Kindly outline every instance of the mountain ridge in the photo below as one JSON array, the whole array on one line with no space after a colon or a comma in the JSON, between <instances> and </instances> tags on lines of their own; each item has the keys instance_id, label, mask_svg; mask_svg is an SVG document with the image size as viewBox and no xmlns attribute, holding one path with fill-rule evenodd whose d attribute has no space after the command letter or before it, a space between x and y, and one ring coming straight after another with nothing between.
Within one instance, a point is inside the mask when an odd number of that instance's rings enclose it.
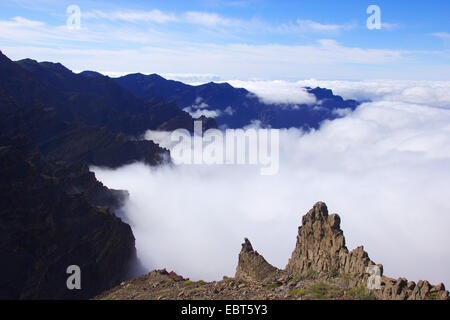
<instances>
[{"instance_id":1,"label":"mountain ridge","mask_svg":"<svg viewBox=\"0 0 450 320\"><path fill-rule=\"evenodd\" d=\"M199 85L189 85L179 81L168 80L156 74L146 75L139 73L122 76L114 79L117 83L140 98L145 100L151 97L156 97L162 101L176 104L181 109L192 113L209 111L209 115L215 113L214 117L219 127L240 128L250 124L255 120L260 121L261 125L276 128L289 128L293 127L305 129L317 129L322 121L335 119L340 117L335 110L344 109L355 110L359 104L356 100L345 100L341 97L333 94L332 90L321 88L303 88L310 94L314 96L317 102L310 105L303 103L293 103L280 105L276 103L264 103L254 94L243 88L235 88L226 82L222 83L211 82Z\"/></svg>"}]
</instances>

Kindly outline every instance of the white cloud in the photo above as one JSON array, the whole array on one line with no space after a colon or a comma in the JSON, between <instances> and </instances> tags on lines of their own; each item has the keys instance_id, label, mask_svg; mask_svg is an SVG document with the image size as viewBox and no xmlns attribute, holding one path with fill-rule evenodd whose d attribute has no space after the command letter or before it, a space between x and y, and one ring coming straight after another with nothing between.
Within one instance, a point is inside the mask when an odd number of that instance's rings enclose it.
<instances>
[{"instance_id":1,"label":"white cloud","mask_svg":"<svg viewBox=\"0 0 450 320\"><path fill-rule=\"evenodd\" d=\"M151 140L153 141L162 147L168 150L172 149L177 143L176 141L172 141L170 137L171 133L172 132L161 131L157 131L149 130L144 134L144 138L147 140Z\"/></svg>"},{"instance_id":2,"label":"white cloud","mask_svg":"<svg viewBox=\"0 0 450 320\"><path fill-rule=\"evenodd\" d=\"M332 113L339 117L343 117L349 115L353 110L350 108L346 108L344 109L336 109L332 110Z\"/></svg>"},{"instance_id":3,"label":"white cloud","mask_svg":"<svg viewBox=\"0 0 450 320\"><path fill-rule=\"evenodd\" d=\"M219 117L222 113L219 109L214 110L198 109L194 109L190 107L187 107L182 110L188 113L195 119L199 118L199 117L203 116L211 118L215 118Z\"/></svg>"},{"instance_id":4,"label":"white cloud","mask_svg":"<svg viewBox=\"0 0 450 320\"><path fill-rule=\"evenodd\" d=\"M218 110L207 110L210 106L204 102L202 97L197 97L194 105L187 107L186 107L182 110L188 113L195 119L196 119L202 116L213 118L215 118L219 117L222 113L222 111L217 109Z\"/></svg>"},{"instance_id":5,"label":"white cloud","mask_svg":"<svg viewBox=\"0 0 450 320\"><path fill-rule=\"evenodd\" d=\"M329 32L334 33L339 31L348 30L355 28L355 24L326 24L306 19L298 19L293 23L285 23L278 25L273 25L255 18L247 19L242 19L230 18L220 14L207 12L195 11L189 11L178 14L163 12L157 9L149 11L129 10L114 11L108 12L100 10L94 10L87 12L83 12L82 17L88 19L102 19L115 21L138 22L149 22L164 23L171 22L192 24L212 28L221 27L237 29L238 28L242 31L261 31L275 33L291 33L320 32Z\"/></svg>"},{"instance_id":6,"label":"white cloud","mask_svg":"<svg viewBox=\"0 0 450 320\"><path fill-rule=\"evenodd\" d=\"M215 81L219 81L221 80L220 76L216 74L206 73L161 73L160 75L167 79L169 79L179 81L186 83L193 83L191 84L201 83L199 84Z\"/></svg>"},{"instance_id":7,"label":"white cloud","mask_svg":"<svg viewBox=\"0 0 450 320\"><path fill-rule=\"evenodd\" d=\"M347 99L382 101L392 101L408 103L417 103L437 107L450 109L450 81L411 81L377 80L355 81L337 81L313 80L302 80L295 83L300 86L323 87L333 89L334 93L342 96Z\"/></svg>"},{"instance_id":8,"label":"white cloud","mask_svg":"<svg viewBox=\"0 0 450 320\"><path fill-rule=\"evenodd\" d=\"M16 17L10 20L0 20L0 28L2 31L0 34L0 40L1 40L7 43L22 43L22 48L33 47L33 45L42 46L38 49L44 49L46 45L50 45L61 44L69 40L71 44L80 42L89 43L100 42L105 41L105 37L100 30L96 31L88 30L82 23L80 30L74 29L70 29L65 25L57 25L59 26L48 25L41 21L31 20L21 17ZM26 49L23 53L27 53Z\"/></svg>"},{"instance_id":9,"label":"white cloud","mask_svg":"<svg viewBox=\"0 0 450 320\"><path fill-rule=\"evenodd\" d=\"M439 32L437 33L433 33L432 35L436 37L440 38L444 40L450 40L450 33L446 32Z\"/></svg>"},{"instance_id":10,"label":"white cloud","mask_svg":"<svg viewBox=\"0 0 450 320\"><path fill-rule=\"evenodd\" d=\"M90 19L95 19L118 20L129 22L150 22L163 23L172 22L196 24L211 27L223 26L227 27L241 25L246 22L243 20L227 18L221 15L215 13L211 13L194 11L190 11L177 15L173 13L163 12L157 9L149 11L127 10L106 12L101 10L95 10L83 13L83 18Z\"/></svg>"},{"instance_id":11,"label":"white cloud","mask_svg":"<svg viewBox=\"0 0 450 320\"><path fill-rule=\"evenodd\" d=\"M32 20L27 19L22 17L15 17L11 19L13 21L7 22L2 22L4 23L14 27L32 27L30 28L40 27L44 26L44 23L40 21Z\"/></svg>"},{"instance_id":12,"label":"white cloud","mask_svg":"<svg viewBox=\"0 0 450 320\"><path fill-rule=\"evenodd\" d=\"M386 22L382 22L381 25L382 29L388 30L392 30L397 29L397 28L401 26L400 25L399 23L392 23Z\"/></svg>"},{"instance_id":13,"label":"white cloud","mask_svg":"<svg viewBox=\"0 0 450 320\"><path fill-rule=\"evenodd\" d=\"M301 222L301 217L317 200L326 201L331 212L340 212L344 231L350 250L362 244L375 262L384 264L386 275L394 277L405 276L411 280L427 279L434 283L443 281L449 284L450 253L448 246L450 235L447 230L450 223L450 204L447 199L450 185L450 110L416 103L380 99L375 102L366 103L344 118L325 123L320 130L306 133L293 129L280 131L280 172L274 176L259 176L257 167L231 166L166 166L151 168L141 164L134 164L114 171L95 168L96 176L109 187L130 190L131 198L124 209L134 231L139 258L150 268L169 268L194 279L219 279L224 275L234 275L241 241L248 236L256 249L272 263L281 268L285 266L295 245L297 227ZM388 94L395 97L403 97L402 84ZM345 83L340 88L355 86L354 93L367 84ZM163 133L158 138L163 145L169 136Z\"/></svg>"},{"instance_id":14,"label":"white cloud","mask_svg":"<svg viewBox=\"0 0 450 320\"><path fill-rule=\"evenodd\" d=\"M270 28L273 32L290 33L302 33L311 32L334 33L346 30L350 30L355 28L357 26L354 24L325 24L310 20L306 19L297 19L295 23L290 23L282 24L278 26Z\"/></svg>"},{"instance_id":15,"label":"white cloud","mask_svg":"<svg viewBox=\"0 0 450 320\"><path fill-rule=\"evenodd\" d=\"M436 107L450 109L450 81L417 81L405 80L405 81L393 80L338 81L309 79L311 80L288 81L280 80L273 81L255 80L246 81L240 80L224 80L221 82L227 82L236 87L242 87L257 95L262 99L269 103L314 103L315 99L313 95L308 94L304 87L319 87L332 89L335 95L339 95L346 99L354 99L360 101L389 101L407 103L416 103Z\"/></svg>"},{"instance_id":16,"label":"white cloud","mask_svg":"<svg viewBox=\"0 0 450 320\"><path fill-rule=\"evenodd\" d=\"M198 24L210 27L223 26L227 27L234 26L234 27L242 25L243 21L235 19L226 18L220 15L213 13L199 12L192 11L184 13L183 17L186 22L194 24Z\"/></svg>"},{"instance_id":17,"label":"white cloud","mask_svg":"<svg viewBox=\"0 0 450 320\"><path fill-rule=\"evenodd\" d=\"M319 87L332 89L334 94L342 96L346 99L354 99L360 101L389 101L407 103L416 103L436 107L450 109L450 81L409 81L387 80L345 81L311 80L289 81L278 80L274 81L252 80L248 81L238 80L224 80L235 87L244 88L258 96L259 98L268 103L287 103L292 104L311 103L315 103L315 97L307 92L303 87Z\"/></svg>"},{"instance_id":18,"label":"white cloud","mask_svg":"<svg viewBox=\"0 0 450 320\"><path fill-rule=\"evenodd\" d=\"M291 82L278 80L274 81L251 81L229 80L228 83L237 88L244 88L253 93L263 102L267 104L314 104L316 100L315 96L309 93L301 86L295 83Z\"/></svg>"},{"instance_id":19,"label":"white cloud","mask_svg":"<svg viewBox=\"0 0 450 320\"><path fill-rule=\"evenodd\" d=\"M232 116L234 114L235 110L231 108L233 107L229 106L225 108L224 113L230 116Z\"/></svg>"},{"instance_id":20,"label":"white cloud","mask_svg":"<svg viewBox=\"0 0 450 320\"><path fill-rule=\"evenodd\" d=\"M297 22L300 26L305 26L306 28L310 28L317 31L335 31L340 30L344 28L345 27L341 25L331 24L322 24L314 21L308 20L302 20L298 19Z\"/></svg>"},{"instance_id":21,"label":"white cloud","mask_svg":"<svg viewBox=\"0 0 450 320\"><path fill-rule=\"evenodd\" d=\"M99 10L95 10L84 13L82 13L82 18L91 19L96 19L119 20L129 22L153 22L160 23L175 22L179 20L174 14L170 13L164 13L157 9L148 11L131 11L133 10L119 11L107 12Z\"/></svg>"}]
</instances>

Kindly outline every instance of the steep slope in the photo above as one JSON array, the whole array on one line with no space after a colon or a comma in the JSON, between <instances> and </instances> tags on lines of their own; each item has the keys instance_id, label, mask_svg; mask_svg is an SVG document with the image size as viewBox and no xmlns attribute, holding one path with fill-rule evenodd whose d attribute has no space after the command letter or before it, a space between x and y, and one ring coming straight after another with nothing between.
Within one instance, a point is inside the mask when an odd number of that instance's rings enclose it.
<instances>
[{"instance_id":1,"label":"steep slope","mask_svg":"<svg viewBox=\"0 0 450 320\"><path fill-rule=\"evenodd\" d=\"M313 105L299 104L281 105L264 103L244 88L235 88L227 83L209 83L197 86L188 85L177 81L167 80L158 75L131 74L115 79L119 84L142 99L156 98L165 101L174 103L182 109L195 114L207 114L214 117L218 125L233 128L239 128L249 124L255 120L259 121L264 125L276 128L285 128L294 127L306 129L317 128L323 120L339 118L339 111L345 109L354 110L359 104L353 100L345 100L338 96L333 95L331 90L319 88L305 88L309 93L315 97L317 101Z\"/></svg>"},{"instance_id":2,"label":"steep slope","mask_svg":"<svg viewBox=\"0 0 450 320\"><path fill-rule=\"evenodd\" d=\"M279 270L268 263L259 253L254 250L249 240L245 239L240 252L235 277L207 283L203 281L192 282L180 276L174 277L174 273L169 274L164 270L155 270L144 276L125 282L118 286L99 295L97 299L247 299L272 299L283 300L292 299L309 300L313 299L354 300L380 299L387 300L450 300L449 294L442 283L434 286L427 281L409 282L404 278L392 279L382 275L383 265L376 265L380 270L380 288L367 288L369 276L367 267L375 265L363 248L359 247L350 252L346 247L343 232L340 228L340 217L336 214L329 215L326 205L319 201L302 219L302 224L299 228L295 250L285 270Z\"/></svg>"},{"instance_id":3,"label":"steep slope","mask_svg":"<svg viewBox=\"0 0 450 320\"><path fill-rule=\"evenodd\" d=\"M86 170L62 165L49 164L32 144L24 137L9 138L2 136L0 140L0 225L0 299L77 299L88 298L119 283L127 276L129 264L135 257L134 238L130 227L119 219L107 208L98 204L111 204L116 198L109 199L110 194ZM67 275L66 270L69 265L78 265L81 269L81 290L68 290L66 286ZM89 192L80 192L79 187L83 188Z\"/></svg>"}]
</instances>

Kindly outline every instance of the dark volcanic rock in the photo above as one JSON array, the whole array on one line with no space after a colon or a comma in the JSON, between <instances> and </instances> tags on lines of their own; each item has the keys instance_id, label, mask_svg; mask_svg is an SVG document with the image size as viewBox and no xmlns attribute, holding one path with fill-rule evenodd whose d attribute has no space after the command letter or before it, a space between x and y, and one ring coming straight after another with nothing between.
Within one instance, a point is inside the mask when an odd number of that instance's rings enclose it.
<instances>
[{"instance_id":1,"label":"dark volcanic rock","mask_svg":"<svg viewBox=\"0 0 450 320\"><path fill-rule=\"evenodd\" d=\"M130 194L124 190L113 190L106 187L100 182L96 178L94 173L90 171L88 166L84 163L74 164L62 161L52 164L52 175L57 178L62 189L65 192L72 195L81 194L92 204L99 206L107 206L116 209L121 208Z\"/></svg>"},{"instance_id":2,"label":"dark volcanic rock","mask_svg":"<svg viewBox=\"0 0 450 320\"><path fill-rule=\"evenodd\" d=\"M0 282L0 299L72 299L89 298L119 283L124 279L128 271L129 263L135 256L134 239L130 227L114 215L108 208L90 204L83 193L67 193L68 185L76 179L92 179L66 175L60 170L56 176L52 174L53 168L43 159L38 150L24 137L9 138L1 137L0 142L0 215L0 259L1 263ZM81 290L68 290L66 286L67 275L66 270L69 265L78 265L81 269Z\"/></svg>"}]
</instances>

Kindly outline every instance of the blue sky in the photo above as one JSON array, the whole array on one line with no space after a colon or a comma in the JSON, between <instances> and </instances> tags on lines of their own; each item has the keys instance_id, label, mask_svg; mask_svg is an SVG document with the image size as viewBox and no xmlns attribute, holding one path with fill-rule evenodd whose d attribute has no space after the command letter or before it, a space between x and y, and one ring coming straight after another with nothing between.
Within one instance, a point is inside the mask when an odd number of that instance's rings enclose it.
<instances>
[{"instance_id":1,"label":"blue sky","mask_svg":"<svg viewBox=\"0 0 450 320\"><path fill-rule=\"evenodd\" d=\"M410 1L353 0L347 1L318 0L314 1L225 0L169 1L59 1L3 0L0 4L0 49L12 59L31 58L38 60L58 61L77 71L89 69L113 75L132 72L195 75L217 79L279 79L294 80L314 78L323 79L399 79L450 80L450 31L449 24L450 2L446 0ZM365 11L369 5L378 5L381 10L382 30L369 30L365 23L370 15ZM69 29L66 23L68 18L67 9L69 5L77 5L81 11L81 29Z\"/></svg>"}]
</instances>

